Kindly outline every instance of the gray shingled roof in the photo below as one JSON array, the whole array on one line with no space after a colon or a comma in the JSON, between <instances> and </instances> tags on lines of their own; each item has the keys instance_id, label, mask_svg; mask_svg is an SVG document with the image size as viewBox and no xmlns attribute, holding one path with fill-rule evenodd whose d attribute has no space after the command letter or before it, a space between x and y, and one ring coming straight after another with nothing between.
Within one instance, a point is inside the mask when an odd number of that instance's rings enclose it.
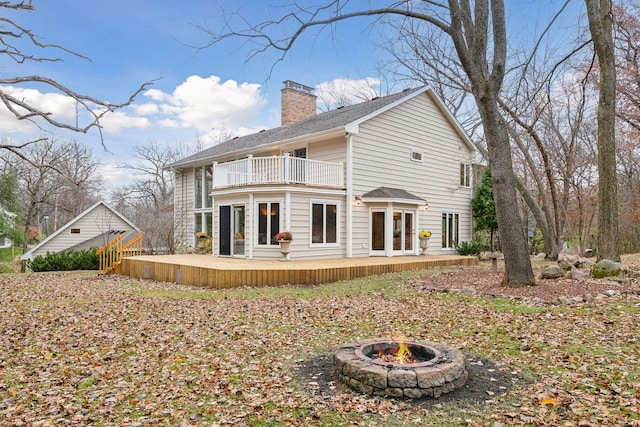
<instances>
[{"instance_id":1,"label":"gray shingled roof","mask_svg":"<svg viewBox=\"0 0 640 427\"><path fill-rule=\"evenodd\" d=\"M406 191L407 190L385 187L379 187L367 193L362 195L363 198L380 199L395 199L414 200L423 202L427 202L424 199L414 195Z\"/></svg>"},{"instance_id":2,"label":"gray shingled roof","mask_svg":"<svg viewBox=\"0 0 640 427\"><path fill-rule=\"evenodd\" d=\"M343 127L391 104L423 88L422 87L405 90L401 92L315 115L288 126L275 128L244 136L231 139L183 159L168 166L175 167L201 162L207 159L241 150L279 142L306 135Z\"/></svg>"}]
</instances>

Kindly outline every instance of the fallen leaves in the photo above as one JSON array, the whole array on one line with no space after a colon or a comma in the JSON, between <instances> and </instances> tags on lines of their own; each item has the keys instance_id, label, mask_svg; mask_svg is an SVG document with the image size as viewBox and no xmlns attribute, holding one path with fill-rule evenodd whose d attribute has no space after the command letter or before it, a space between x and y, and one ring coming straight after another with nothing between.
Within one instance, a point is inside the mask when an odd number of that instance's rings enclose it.
<instances>
[{"instance_id":1,"label":"fallen leaves","mask_svg":"<svg viewBox=\"0 0 640 427\"><path fill-rule=\"evenodd\" d=\"M396 280L380 287L373 278L313 288L283 289L243 298L242 293L188 288L174 284L139 281L133 286L129 278L88 276L80 273L43 273L24 275L0 275L0 408L0 424L9 426L54 425L226 425L273 423L285 425L522 425L554 425L588 423L584 425L633 425L640 417L640 354L637 337L640 300L632 295L616 295L602 302L574 307L532 306L516 300L505 301L461 293L426 293L413 283ZM343 344L400 332L412 339L445 342L463 349L476 370L486 370L487 386L471 399L462 390L456 399L414 403L355 394L322 376L322 367L312 367L303 379L295 368L322 354L326 359ZM466 281L483 282L482 270L470 270L461 277L449 273L443 279L462 288Z\"/></svg>"}]
</instances>

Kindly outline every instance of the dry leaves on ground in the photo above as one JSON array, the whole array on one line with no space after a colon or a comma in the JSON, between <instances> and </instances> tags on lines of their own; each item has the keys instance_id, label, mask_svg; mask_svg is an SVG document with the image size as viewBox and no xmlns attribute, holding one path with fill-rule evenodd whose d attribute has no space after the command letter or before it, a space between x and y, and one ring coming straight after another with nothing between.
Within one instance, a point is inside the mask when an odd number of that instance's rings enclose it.
<instances>
[{"instance_id":1,"label":"dry leaves on ground","mask_svg":"<svg viewBox=\"0 0 640 427\"><path fill-rule=\"evenodd\" d=\"M637 337L640 300L636 295L617 295L599 303L557 307L457 293L424 292L417 279L403 281L397 274L313 287L216 291L119 277L105 277L75 273L44 273L24 275L0 275L0 425L12 426L63 425L307 425L513 425L577 425L635 425L640 418L640 355ZM416 340L444 341L465 351L476 379L470 383L475 394L470 398L462 392L437 401L407 402L356 395L332 380L329 363L332 352L345 343L399 332ZM467 270L464 282L491 281L482 269Z\"/></svg>"}]
</instances>

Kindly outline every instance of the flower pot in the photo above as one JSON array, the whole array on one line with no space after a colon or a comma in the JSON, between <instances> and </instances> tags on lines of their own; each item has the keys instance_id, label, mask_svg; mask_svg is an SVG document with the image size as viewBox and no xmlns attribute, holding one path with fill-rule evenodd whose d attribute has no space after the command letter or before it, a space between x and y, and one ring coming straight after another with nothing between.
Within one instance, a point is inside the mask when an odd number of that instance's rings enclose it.
<instances>
[{"instance_id":1,"label":"flower pot","mask_svg":"<svg viewBox=\"0 0 640 427\"><path fill-rule=\"evenodd\" d=\"M420 248L422 249L421 255L426 255L428 246L429 238L423 238L419 239Z\"/></svg>"},{"instance_id":2,"label":"flower pot","mask_svg":"<svg viewBox=\"0 0 640 427\"><path fill-rule=\"evenodd\" d=\"M290 261L289 253L290 251L290 247L291 241L289 241L281 240L280 242L279 240L280 247L280 251L282 255L281 261Z\"/></svg>"}]
</instances>

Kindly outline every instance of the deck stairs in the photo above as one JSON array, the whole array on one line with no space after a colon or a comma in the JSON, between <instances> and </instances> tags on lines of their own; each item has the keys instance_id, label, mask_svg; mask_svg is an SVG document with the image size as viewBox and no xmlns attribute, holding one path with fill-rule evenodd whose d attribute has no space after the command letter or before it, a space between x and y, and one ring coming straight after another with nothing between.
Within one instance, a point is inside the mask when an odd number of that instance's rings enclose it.
<instances>
[{"instance_id":1,"label":"deck stairs","mask_svg":"<svg viewBox=\"0 0 640 427\"><path fill-rule=\"evenodd\" d=\"M112 274L119 274L123 257L130 256L142 255L143 250L142 246L143 234L139 233L134 237L125 241L125 233L118 235L96 251L99 258L99 275Z\"/></svg>"}]
</instances>

